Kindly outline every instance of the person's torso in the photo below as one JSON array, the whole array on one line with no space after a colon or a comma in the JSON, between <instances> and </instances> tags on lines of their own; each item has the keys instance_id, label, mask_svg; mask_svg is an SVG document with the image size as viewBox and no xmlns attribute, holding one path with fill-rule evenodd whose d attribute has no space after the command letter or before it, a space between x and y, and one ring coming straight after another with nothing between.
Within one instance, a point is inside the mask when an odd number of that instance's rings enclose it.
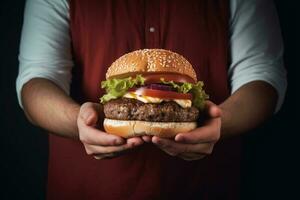
<instances>
[{"instance_id":1,"label":"person's torso","mask_svg":"<svg viewBox=\"0 0 300 200\"><path fill-rule=\"evenodd\" d=\"M210 96L210 100L218 104L225 100L229 94L229 89L227 77L228 59L228 25L229 11L227 0L197 0L192 1L166 0L135 0L127 1L121 0L107 1L90 0L86 1L76 0L70 0L70 31L73 49L73 56L75 63L72 82L72 97L80 103L88 101L99 102L99 98L103 92L100 88L100 82L105 79L106 70L114 60L124 54L138 49L153 48L167 49L183 55L193 66L197 74L198 79L205 83L205 89ZM217 144L213 154L202 160L190 162L184 161L178 158L169 156L151 144L145 145L127 154L116 158L103 160L96 160L86 154L82 143L51 136L50 141L50 150L48 192L48 199L160 199L179 198L194 199L198 198L211 199L237 199L238 191L239 153L239 141L230 140Z\"/></svg>"}]
</instances>

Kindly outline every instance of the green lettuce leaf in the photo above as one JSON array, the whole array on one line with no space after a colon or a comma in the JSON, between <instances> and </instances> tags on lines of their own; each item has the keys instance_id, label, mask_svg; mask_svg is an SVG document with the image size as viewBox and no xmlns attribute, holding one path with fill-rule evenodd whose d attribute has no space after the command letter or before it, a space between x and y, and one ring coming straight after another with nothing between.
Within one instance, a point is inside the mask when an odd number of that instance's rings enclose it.
<instances>
[{"instance_id":1,"label":"green lettuce leaf","mask_svg":"<svg viewBox=\"0 0 300 200\"><path fill-rule=\"evenodd\" d=\"M198 81L196 84L188 83L179 84L175 83L172 81L164 81L163 77L161 80L161 81L163 84L170 85L178 91L176 92L183 93L190 93L193 95L193 99L192 104L196 107L200 109L203 109L205 104L205 99L206 101L209 97L205 92L203 89L203 87L204 85L202 81Z\"/></svg>"},{"instance_id":2,"label":"green lettuce leaf","mask_svg":"<svg viewBox=\"0 0 300 200\"><path fill-rule=\"evenodd\" d=\"M136 75L136 77L134 78L130 77L121 79L110 79L101 82L101 88L105 88L106 92L106 94L101 97L100 100L101 103L105 103L113 99L116 99L123 96L128 90L129 89L139 85L144 85L145 78L140 75Z\"/></svg>"},{"instance_id":3,"label":"green lettuce leaf","mask_svg":"<svg viewBox=\"0 0 300 200\"><path fill-rule=\"evenodd\" d=\"M192 89L189 91L192 93L193 97L193 105L198 108L201 109L203 109L205 105L205 102L208 98L209 100L209 97L205 92L203 89L204 83L200 81L199 80L196 84L192 84Z\"/></svg>"}]
</instances>

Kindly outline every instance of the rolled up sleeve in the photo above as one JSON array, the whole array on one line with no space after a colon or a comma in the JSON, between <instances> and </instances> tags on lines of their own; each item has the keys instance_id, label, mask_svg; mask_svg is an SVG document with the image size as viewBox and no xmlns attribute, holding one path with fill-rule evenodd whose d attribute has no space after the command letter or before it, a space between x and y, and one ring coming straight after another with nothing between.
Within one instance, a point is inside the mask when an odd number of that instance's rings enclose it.
<instances>
[{"instance_id":1,"label":"rolled up sleeve","mask_svg":"<svg viewBox=\"0 0 300 200\"><path fill-rule=\"evenodd\" d=\"M279 22L274 4L271 0L233 0L231 3L230 39L231 59L231 64L228 70L232 92L233 93L247 83L254 81L265 81L274 87L278 94L278 99L275 113L279 110L284 100L287 84L286 72L283 61L283 45Z\"/></svg>"},{"instance_id":2,"label":"rolled up sleeve","mask_svg":"<svg viewBox=\"0 0 300 200\"><path fill-rule=\"evenodd\" d=\"M73 65L71 53L71 44L69 32L69 13L68 2L63 0L54 0L50 1L44 0L27 0L25 8L19 55L19 73L16 82L16 86L17 94L20 106L22 107L21 91L25 83L34 78L44 78L52 81L68 94L69 94L71 78L71 72Z\"/></svg>"}]
</instances>

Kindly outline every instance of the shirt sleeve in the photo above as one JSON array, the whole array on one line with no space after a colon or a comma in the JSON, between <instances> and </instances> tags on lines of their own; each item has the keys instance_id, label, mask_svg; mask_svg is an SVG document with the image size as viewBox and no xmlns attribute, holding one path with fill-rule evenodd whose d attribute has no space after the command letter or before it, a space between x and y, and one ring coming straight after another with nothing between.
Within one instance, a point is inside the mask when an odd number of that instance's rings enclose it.
<instances>
[{"instance_id":1,"label":"shirt sleeve","mask_svg":"<svg viewBox=\"0 0 300 200\"><path fill-rule=\"evenodd\" d=\"M232 90L231 92L233 93L242 86L247 83L258 80L264 81L272 85L276 90L278 94L278 99L275 113L279 110L283 102L287 86L286 73L283 62L283 45L279 22L274 3L270 0L231 0L230 3L231 12L230 27L230 38L231 64L228 71L229 78Z\"/></svg>"},{"instance_id":2,"label":"shirt sleeve","mask_svg":"<svg viewBox=\"0 0 300 200\"><path fill-rule=\"evenodd\" d=\"M69 5L67 0L27 0L25 8L19 55L19 73L16 82L16 87L19 104L22 108L21 92L23 85L30 80L34 78L44 78L50 80L60 87L68 94L69 93L71 78L71 70L73 65L71 53L71 45L69 31Z\"/></svg>"}]
</instances>

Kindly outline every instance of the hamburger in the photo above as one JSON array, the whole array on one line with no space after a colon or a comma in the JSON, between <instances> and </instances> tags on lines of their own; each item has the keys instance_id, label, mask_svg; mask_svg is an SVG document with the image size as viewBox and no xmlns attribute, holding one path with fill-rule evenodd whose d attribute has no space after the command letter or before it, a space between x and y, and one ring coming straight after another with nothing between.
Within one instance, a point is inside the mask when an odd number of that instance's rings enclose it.
<instances>
[{"instance_id":1,"label":"hamburger","mask_svg":"<svg viewBox=\"0 0 300 200\"><path fill-rule=\"evenodd\" d=\"M100 102L104 105L104 110L105 118L103 124L105 132L127 138L137 136L149 135L167 138L172 138L178 133L191 131L197 127L197 122L208 96L203 89L203 82L197 80L195 71L190 63L182 56L172 51L160 49L144 49L131 52L120 57L108 68L106 75L106 80L101 82L101 88L105 89L106 93L100 98Z\"/></svg>"}]
</instances>

